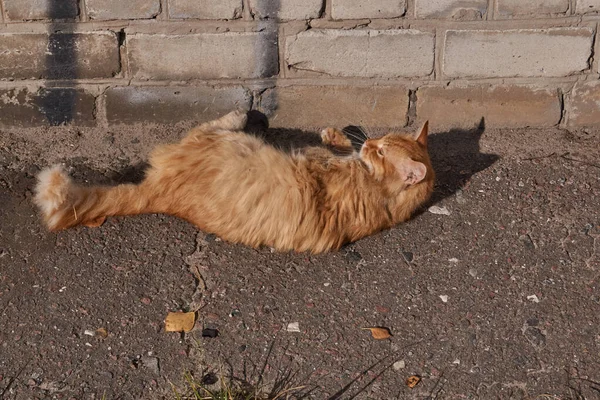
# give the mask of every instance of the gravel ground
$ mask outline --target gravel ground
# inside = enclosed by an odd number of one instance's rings
[[[114,183],[139,179],[142,162],[154,144],[179,138],[190,125],[146,126],[100,129],[63,127],[0,132],[0,399],[151,399],[174,398],[173,386],[183,392],[186,371],[198,379],[210,372],[278,390],[302,386],[295,398],[322,399],[600,399],[600,254],[600,131],[522,130],[451,131],[432,135],[430,141],[438,182],[432,205],[447,209],[449,216],[425,210],[405,224],[324,255],[286,254],[229,244],[173,217],[154,215],[109,219],[100,229],[80,228],[56,234],[44,232],[31,201],[35,173],[48,164],[64,161],[76,180],[94,183]],[[167,312],[199,308],[196,329],[187,334],[167,333],[162,325]],[[389,327],[393,337],[375,341],[364,327]],[[216,338],[202,337],[203,327],[219,330]],[[416,374],[422,380],[412,389],[406,380]],[[283,142],[293,132],[275,132]],[[288,331],[297,322],[300,332]]]

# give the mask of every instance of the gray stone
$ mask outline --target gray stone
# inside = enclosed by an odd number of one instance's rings
[[[592,12],[596,12],[600,11],[600,0],[576,0],[576,11],[578,14],[582,14]]]
[[[541,127],[547,127],[557,125],[561,118],[561,105],[557,90],[531,88],[524,86],[474,86],[461,88],[457,87],[425,87],[417,90],[417,116],[420,123],[428,119],[433,130],[457,128],[471,129],[477,127],[483,117],[486,127],[508,127],[513,128],[530,126]]]
[[[248,91],[240,87],[218,88],[184,86],[176,87],[137,87],[128,86],[110,88],[105,92],[106,108],[108,122],[113,124],[145,122],[171,123],[183,120],[208,121],[215,119],[235,109],[249,109],[252,102],[252,97]]]
[[[0,127],[29,127],[68,124],[83,126],[91,126],[95,125],[94,113],[95,97],[85,91],[69,88],[40,88],[33,91],[27,88],[14,88],[16,89],[0,90]]]
[[[219,1],[205,0],[170,0],[169,5],[169,17],[177,19],[235,19],[240,17],[242,13],[242,0],[223,0]]]
[[[119,0],[86,0],[86,7],[89,18],[95,20],[148,19],[153,18],[160,13],[161,8],[159,0],[129,0],[125,1]]]
[[[521,15],[530,15],[533,17],[540,15],[565,13],[569,7],[569,0],[531,0],[527,1],[519,0],[498,0],[497,11],[496,16],[507,17]]]
[[[403,16],[406,10],[406,0],[371,0],[367,1],[361,0],[332,0],[331,15],[333,19],[354,19],[369,18],[373,19],[380,18],[395,18]]]
[[[49,34],[41,33],[22,34],[12,33],[0,33],[0,79],[71,79],[94,78],[110,78],[119,72],[120,68],[118,44],[116,34],[105,31],[101,32],[72,34],[66,33]]]
[[[567,76],[588,69],[588,63],[592,52],[593,32],[592,28],[557,28],[553,29],[539,29],[496,31],[473,30],[447,31],[445,53],[443,61],[443,76],[454,78],[522,77],[556,77]]]
[[[7,19],[11,21],[42,20],[69,19],[75,19],[78,15],[78,7],[77,0],[62,0],[58,1],[48,0],[4,0],[4,7]]]
[[[320,30],[312,29],[287,38],[286,42],[285,59],[288,65],[292,70],[300,72],[307,71],[341,77],[349,77],[353,76],[386,78],[399,77],[421,77],[430,75],[433,69],[434,53],[434,34],[410,29],[402,30]]]
[[[129,64],[134,78],[141,79],[175,79],[179,80],[196,79],[241,78],[259,78],[278,74],[277,43],[268,33],[248,32],[228,32],[217,34],[165,35],[141,34],[127,35],[127,47],[129,55]]]
[[[257,18],[267,18],[283,20],[302,20],[316,18],[320,17],[323,6],[323,0],[279,0],[275,1],[269,0],[249,0],[250,9],[253,15]]]
[[[593,81],[591,82],[583,82],[577,83],[567,99],[567,109],[568,125],[571,127],[596,127],[600,126],[600,81]]]
[[[488,2],[487,0],[415,0],[415,13],[417,18],[443,18],[466,19],[479,19],[486,13]]]
[[[361,125],[367,127],[382,127],[386,128],[401,127],[406,124],[409,97],[407,88],[401,87],[372,87],[304,86],[294,86],[267,90],[261,97],[260,109],[269,116],[270,125],[274,127],[302,127],[323,128],[331,126],[341,128],[348,125]]]

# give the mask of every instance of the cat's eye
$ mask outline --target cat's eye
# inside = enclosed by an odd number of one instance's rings
[[[379,157],[383,157],[384,155],[384,151],[383,146],[380,146],[377,151],[377,153]]]

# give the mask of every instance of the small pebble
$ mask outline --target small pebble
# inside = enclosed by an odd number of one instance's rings
[[[206,373],[201,379],[201,383],[204,385],[212,385],[218,382],[218,376],[214,373]]]
[[[448,301],[448,296],[446,295],[440,295],[439,298],[443,301],[441,302],[447,303]]]
[[[218,336],[218,330],[216,329],[210,328],[206,328],[202,330],[202,337],[205,337],[214,338]]]
[[[145,357],[141,357],[140,361],[142,365],[154,373],[154,374],[159,375],[160,373],[160,368],[159,359],[156,357],[143,356]]]
[[[531,301],[535,303],[539,303],[540,301],[538,297],[536,297],[538,296],[534,294],[532,295],[527,296],[527,300]]]
[[[406,365],[404,360],[402,360],[395,362],[393,365],[394,370],[398,371],[399,370],[404,369]]]
[[[289,323],[286,328],[287,331],[290,332],[301,332],[300,328],[299,327],[299,322],[292,322],[294,323]]]
[[[445,206],[443,207],[436,206],[432,206],[427,210],[431,213],[441,215],[450,215],[451,213]]]

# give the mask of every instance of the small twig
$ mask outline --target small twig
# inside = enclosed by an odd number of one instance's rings
[[[18,378],[22,373],[28,365],[30,363],[31,359],[30,359],[25,362],[25,364],[18,370],[16,375],[10,378],[6,386],[0,393],[0,399],[3,399],[5,394],[6,394],[12,385]]]
[[[522,160],[526,161],[530,161],[543,159],[552,157],[557,156],[563,159],[569,161],[577,162],[586,165],[600,169],[600,164],[596,164],[585,161],[569,157],[567,156],[570,155],[570,152],[567,152],[560,155],[557,155],[555,151],[549,154],[542,156],[523,158]]]
[[[537,160],[541,159],[548,158],[555,156],[556,154],[555,152],[551,152],[553,153],[547,155],[534,157],[525,158],[521,159],[527,161]]]
[[[190,269],[193,274],[197,280],[199,285],[200,285],[202,290],[205,291],[207,290],[207,286],[205,281],[202,275],[201,275],[198,267],[194,265]]]
[[[568,152],[561,155],[559,156],[563,159],[570,161],[582,163],[582,164],[597,168],[599,168],[600,170],[600,165],[598,164],[591,163],[583,160],[576,159],[569,157],[566,156],[570,154],[569,152]]]

